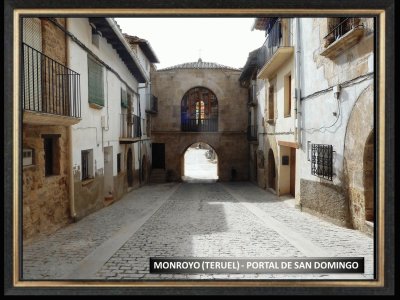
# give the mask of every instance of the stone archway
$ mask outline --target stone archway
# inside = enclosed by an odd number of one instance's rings
[[[207,143],[202,142],[198,142],[190,145],[186,147],[181,156],[181,168],[182,180],[188,182],[213,182],[218,180],[219,176],[219,162],[218,155],[214,147]]]
[[[276,172],[275,157],[272,149],[270,149],[268,153],[268,188],[270,188],[274,190],[276,190]]]
[[[371,160],[370,156],[373,156],[374,140],[373,136],[374,126],[374,104],[373,86],[369,85],[359,96],[351,112],[346,130],[344,149],[344,187],[346,188],[351,222],[354,228],[372,234],[371,223],[366,222],[366,210],[369,210],[368,215],[371,211],[371,205],[373,208],[373,190],[371,195],[370,187],[373,187],[374,169],[370,162],[366,162],[367,159]],[[366,201],[368,201],[368,209],[366,206]],[[366,200],[366,194],[368,195]]]

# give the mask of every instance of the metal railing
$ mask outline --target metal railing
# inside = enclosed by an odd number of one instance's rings
[[[23,48],[22,51],[23,66],[22,73],[22,98],[24,110],[80,118],[81,114],[80,83],[80,74],[68,68],[26,44],[22,43]]]
[[[158,98],[151,94],[147,94],[146,97],[147,101],[146,102],[146,111],[152,113],[157,113],[158,111]]]
[[[218,119],[186,119],[181,121],[181,130],[185,132],[217,132],[218,130]]]
[[[360,25],[360,19],[358,18],[346,18],[343,20],[330,31],[324,38],[326,42],[325,47],[327,47],[328,46],[351,30],[357,27],[361,27],[364,25]]]
[[[256,141],[258,138],[258,130],[257,125],[249,125],[247,128],[247,137],[248,141]]]
[[[141,133],[141,119],[139,116],[132,114],[121,114],[121,118],[120,120],[121,124],[120,129],[120,137],[123,138],[140,138],[142,134]]]
[[[320,177],[332,181],[333,171],[333,145],[317,144],[312,144],[311,155],[311,174],[315,176]]]
[[[275,23],[269,32],[263,47],[262,48],[263,54],[265,58],[265,63],[268,62],[280,47],[288,47],[292,46],[291,42],[290,33],[290,26],[288,26],[287,35],[286,33],[284,37],[284,33],[282,29],[282,22],[279,20],[275,22]]]

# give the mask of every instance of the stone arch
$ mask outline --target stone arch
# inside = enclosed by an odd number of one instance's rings
[[[363,163],[364,161],[363,168],[364,172],[363,173],[364,190],[365,210],[365,220],[370,222],[374,222],[375,215],[374,211],[375,207],[374,202],[374,132],[372,131],[367,139],[364,150]]]
[[[211,132],[218,131],[218,116],[219,112],[218,103],[218,99],[215,93],[209,88],[202,86],[196,86],[186,91],[181,100],[181,131],[200,132],[198,131]]]
[[[188,149],[193,145],[198,143],[202,143],[207,145],[211,148],[213,149],[216,154],[217,158],[217,175],[219,178],[220,174],[220,164],[219,155],[217,149],[210,143],[202,140],[200,141],[192,142],[184,147],[182,151],[181,152],[180,158],[181,172],[181,176],[184,176],[185,174],[185,154]]]
[[[373,141],[374,121],[374,101],[373,86],[369,85],[366,89],[362,91],[354,105],[350,115],[346,130],[344,149],[344,186],[346,190],[351,221],[353,227],[362,231],[369,232],[368,225],[365,221],[366,210],[365,203],[365,194],[366,188],[364,164],[367,146],[373,148]],[[370,171],[374,172],[373,167]]]

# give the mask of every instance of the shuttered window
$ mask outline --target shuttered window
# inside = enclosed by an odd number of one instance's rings
[[[95,59],[88,55],[88,77],[89,103],[91,103],[100,106],[104,106],[104,90],[103,71],[103,67],[101,64],[97,63]]]
[[[128,107],[128,103],[127,92],[123,89],[121,87],[121,107],[126,108]]]

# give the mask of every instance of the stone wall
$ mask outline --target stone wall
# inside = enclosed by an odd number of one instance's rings
[[[301,200],[300,205],[301,209],[308,212],[327,219],[335,224],[346,227],[351,227],[349,213],[347,198],[344,189],[339,186],[323,181],[322,178],[320,182],[303,179],[300,179],[300,198]]]
[[[173,69],[171,70],[163,70],[153,73],[152,80],[152,92],[158,99],[158,114],[152,118],[152,143],[165,143],[165,160],[169,180],[180,180],[183,175],[183,157],[187,148],[194,143],[203,142],[214,148],[218,156],[218,174],[221,181],[230,181],[232,168],[236,169],[237,175],[236,180],[248,180],[249,169],[248,160],[248,144],[246,135],[247,125],[247,89],[240,86],[239,81],[240,71],[225,69]],[[204,87],[209,89],[217,96],[218,106],[218,132],[181,132],[181,102],[184,94],[193,87]]]
[[[169,179],[173,181],[179,181],[183,175],[183,156],[188,147],[197,142],[203,142],[208,144],[216,151],[218,158],[218,175],[220,181],[230,181],[232,168],[236,169],[237,174],[236,181],[248,180],[248,147],[246,133],[205,133],[200,135],[196,133],[162,133],[153,132],[153,143],[165,143],[165,158],[166,170],[170,170],[170,175]]]
[[[54,232],[71,221],[69,205],[69,169],[67,128],[62,126],[38,126],[30,124],[23,126],[23,148],[28,148],[33,149],[33,165],[24,167],[22,172],[23,204],[23,239],[26,241],[40,233],[47,234]],[[57,175],[45,176],[44,144],[42,134],[59,134],[57,149],[60,152],[55,154],[59,162]]]
[[[158,114],[152,118],[152,131],[181,131],[181,102],[184,95],[189,89],[201,86],[209,89],[216,95],[218,102],[218,131],[238,131],[245,132],[247,129],[247,89],[240,87],[238,79],[240,75],[240,71],[224,69],[175,69],[155,72],[152,77],[152,89],[153,93],[158,99]]]
[[[82,219],[84,217],[104,207],[105,206],[104,191],[104,176],[102,170],[97,170],[94,178],[89,180],[81,181],[81,177],[80,170],[74,169],[74,198],[76,217],[75,215],[76,220]]]
[[[66,52],[66,37],[65,33],[51,22],[45,19],[42,19],[42,38],[43,40],[42,45],[42,49],[43,53],[51,58],[64,65],[67,65]],[[56,21],[65,27],[67,21],[63,18],[56,18]]]

